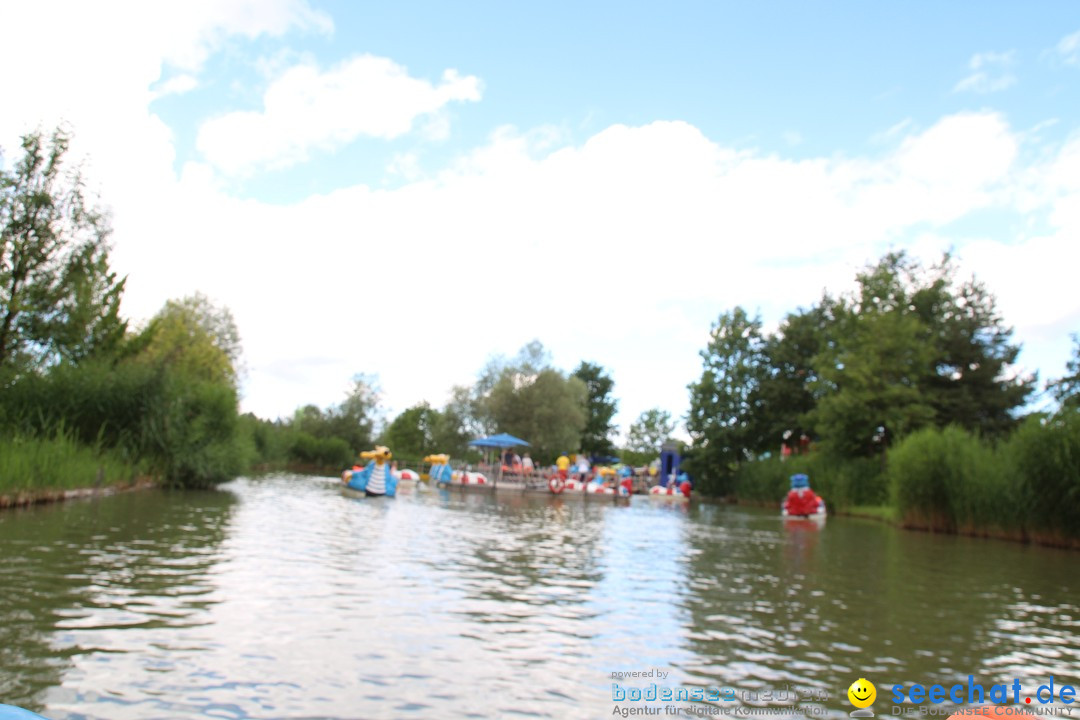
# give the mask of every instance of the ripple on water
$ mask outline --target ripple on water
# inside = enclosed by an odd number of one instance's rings
[[[945,682],[970,673],[993,679],[1080,676],[1075,585],[1059,569],[1072,555],[992,542],[900,532],[877,524],[833,518],[825,528],[786,527],[771,513],[716,506],[660,507],[641,497],[622,505],[565,499],[424,493],[374,501],[346,497],[331,480],[285,476],[235,482],[218,493],[141,493],[0,517],[0,697],[54,713],[88,718],[213,717],[605,717],[611,715],[611,672],[662,669],[669,685],[763,690],[786,685],[830,692],[826,710],[839,717],[844,690],[858,672],[894,682]]]

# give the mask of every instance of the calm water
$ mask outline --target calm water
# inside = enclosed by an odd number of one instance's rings
[[[145,492],[0,514],[0,701],[29,707],[53,718],[414,718],[487,717],[611,718],[613,672],[661,670],[669,677],[621,680],[619,686],[732,687],[740,693],[797,687],[815,689],[829,699],[804,705],[801,714],[847,717],[846,687],[863,675],[878,684],[877,716],[891,715],[888,686],[898,683],[964,682],[970,673],[986,686],[1018,677],[1031,690],[1053,675],[1058,683],[1080,680],[1080,554],[999,542],[897,531],[873,522],[832,517],[824,528],[803,522],[786,525],[771,512],[694,503],[689,509],[636,498],[628,505],[539,498],[502,498],[429,492],[380,501],[347,498],[333,481],[305,476],[237,481],[214,493]],[[751,697],[718,707],[771,704]]]

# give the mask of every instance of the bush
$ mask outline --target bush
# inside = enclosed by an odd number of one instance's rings
[[[92,363],[79,366],[58,366],[46,374],[25,376],[6,389],[0,405],[0,434],[7,437],[49,439],[60,433],[74,441],[93,448],[114,452],[118,457],[140,463],[171,485],[202,487],[229,479],[245,469],[253,454],[239,427],[236,391],[228,384],[194,379],[169,368],[132,363]]]

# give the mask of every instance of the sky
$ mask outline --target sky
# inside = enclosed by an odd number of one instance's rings
[[[614,380],[622,432],[641,412],[657,406],[681,418],[714,320],[739,304],[774,328],[787,313],[853,287],[855,272],[894,249],[932,262],[951,249],[963,272],[986,283],[1022,348],[1017,371],[1061,377],[1080,326],[1080,294],[1073,287],[1080,255],[1080,14],[1076,3],[659,3],[321,2],[298,0],[190,0],[186,2],[0,3],[0,146],[10,162],[22,134],[62,123],[74,133],[73,151],[91,188],[113,215],[113,267],[128,278],[122,311],[137,327],[170,300],[200,292],[233,312],[245,347],[241,408],[267,418],[290,416],[298,406],[338,404],[358,373],[377,378],[387,418],[423,400],[441,408],[454,384],[470,384],[488,359],[539,339],[566,372],[584,360],[604,366]]]

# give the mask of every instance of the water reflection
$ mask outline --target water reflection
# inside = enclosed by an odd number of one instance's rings
[[[1009,678],[1080,677],[1073,553],[994,542],[900,532],[876,523],[834,518],[825,526],[780,520],[772,513],[704,504],[663,506],[638,497],[629,505],[561,498],[421,492],[391,500],[364,500],[345,495],[331,479],[284,477],[237,481],[224,492],[201,494],[144,493],[0,516],[3,622],[0,626],[0,698],[44,710],[50,717],[131,718],[206,716],[239,718],[510,717],[594,718],[611,716],[611,672],[663,670],[667,686],[736,687],[744,691],[795,686],[826,691],[828,714],[847,713],[841,692],[860,674],[874,679],[882,699],[894,682],[962,682],[971,673],[987,684]]]
[[[114,497],[0,513],[0,695],[5,701],[39,710],[68,679],[109,672],[118,657],[132,652],[151,664],[172,654],[176,630],[199,625],[214,597],[208,574],[225,531],[234,496],[227,493],[193,493],[179,503],[160,492],[139,492]],[[108,682],[96,688],[95,695],[123,692]]]

